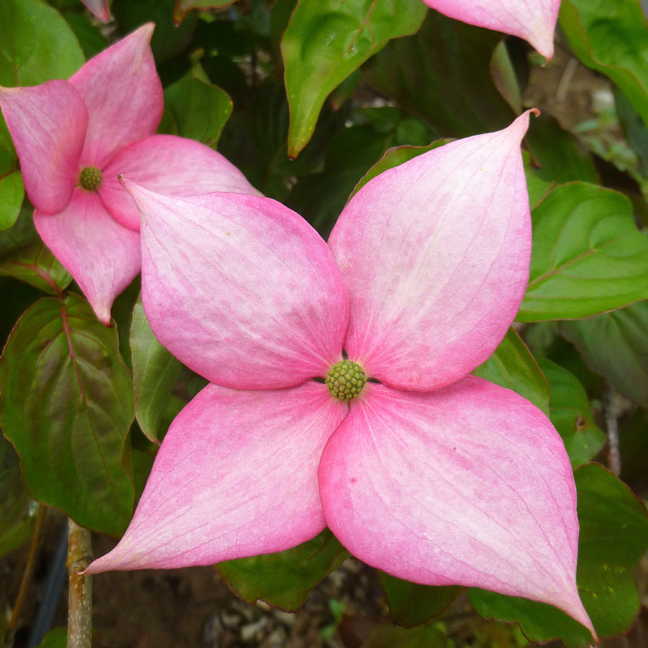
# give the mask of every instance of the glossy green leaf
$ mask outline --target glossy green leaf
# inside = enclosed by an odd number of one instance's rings
[[[348,554],[333,535],[326,529],[313,539],[287,551],[224,562],[217,565],[218,572],[242,599],[252,603],[261,600],[286,610],[295,610],[303,604],[309,591],[347,558]]]
[[[76,37],[66,22],[56,10],[39,0],[1,0],[0,5],[0,85],[13,87],[35,85],[51,79],[65,79],[74,73],[84,62],[84,57]]]
[[[533,212],[533,251],[529,285],[517,319],[524,322],[545,320],[583,318],[605,311],[619,308],[648,297],[648,237],[637,230],[632,213],[632,204],[624,195],[595,185],[573,182],[559,187],[552,191]]]
[[[383,48],[389,40],[416,32],[425,16],[426,8],[419,0],[299,0],[280,44],[285,68],[285,81],[290,111],[290,127],[288,137],[288,149],[290,157],[296,157],[310,140],[326,97],[345,79],[371,56]]]
[[[183,77],[165,90],[165,113],[159,131],[194,139],[215,148],[221,135],[222,130],[232,111],[232,102],[228,94],[220,88],[211,83],[200,66],[196,65]]]
[[[589,461],[598,454],[605,442],[605,434],[596,424],[586,392],[582,385],[572,373],[550,360],[543,358],[539,363],[541,368],[549,382],[550,394],[550,417],[554,425],[562,437],[573,466],[577,467]]]
[[[14,225],[20,212],[24,197],[24,188],[21,174],[17,170],[0,178],[0,230],[8,229]]]
[[[118,351],[117,331],[100,325],[86,301],[75,293],[63,299],[48,297],[39,300],[24,313],[8,339],[0,366],[2,429],[18,451],[28,489],[36,499],[61,509],[83,526],[115,535],[122,533],[130,517],[133,500],[133,485],[126,455],[128,433],[133,417],[130,375]]]
[[[521,338],[514,330],[510,330],[490,358],[473,372],[475,375],[517,392],[546,413],[549,414],[549,390],[547,381],[530,351]]]
[[[205,383],[204,379],[194,375],[162,346],[155,337],[146,318],[141,302],[137,302],[133,310],[130,337],[131,360],[133,373],[133,387],[136,419],[142,431],[149,440],[156,443],[163,437],[171,422],[184,406]]]
[[[600,636],[612,636],[628,631],[640,607],[639,597],[634,580],[633,572],[639,561],[648,549],[648,518],[645,507],[625,484],[599,464],[591,464],[580,467],[575,473],[581,529],[578,572],[578,583],[582,599]]]
[[[525,599],[509,597],[493,592],[472,588],[469,592],[469,600],[479,615],[486,618],[509,622],[518,623],[526,636],[532,641],[542,643],[561,638],[567,647],[584,648],[591,644],[590,634],[588,630],[559,610],[548,605]]]
[[[431,10],[417,35],[397,40],[387,45],[370,65],[367,80],[378,92],[396,101],[401,108],[431,124],[444,137],[461,137],[503,128],[511,122],[515,114],[494,85],[490,71],[490,63],[495,47],[501,39],[501,35],[447,18]]]
[[[457,597],[463,589],[459,587],[436,587],[421,585],[393,577],[383,572],[379,572],[379,579],[386,596],[391,619],[400,626],[409,627],[417,626],[427,622],[431,619],[440,616]]]
[[[351,195],[353,195],[363,187],[369,181],[384,171],[397,166],[433,149],[448,143],[451,140],[443,139],[439,139],[428,145],[422,146],[409,146],[409,145],[393,147],[387,150],[377,162],[372,166],[368,170],[356,184]]]
[[[30,514],[30,501],[20,473],[18,458],[11,444],[0,434],[0,557],[22,545],[29,538],[33,520]]]
[[[531,154],[536,171],[539,178],[556,184],[577,181],[596,183],[600,180],[592,158],[589,153],[574,136],[561,128],[557,120],[544,112],[540,117],[532,118],[525,140]]]
[[[648,407],[648,325],[648,301],[643,301],[622,310],[575,322],[562,322],[559,330],[580,352],[591,369],[606,378],[616,391],[644,407]]]
[[[414,628],[402,628],[385,624],[380,624],[373,628],[370,632],[366,640],[361,644],[361,648],[445,648],[449,645],[445,636],[440,630],[430,625]]]
[[[42,242],[38,240],[27,246],[21,248],[0,259],[0,275],[9,276],[24,281],[49,294],[58,294],[70,284],[73,279]]]
[[[644,122],[648,123],[648,40],[646,36],[646,19],[639,0],[612,1],[608,0],[563,0],[560,13],[560,25],[568,40],[570,47],[583,63],[607,76],[620,88],[642,117]]]
[[[213,9],[224,9],[234,4],[238,0],[175,0],[173,15],[174,22],[179,25],[190,11],[195,11]]]
[[[580,523],[579,557],[577,579],[580,595],[599,636],[612,636],[627,631],[639,609],[639,599],[632,572],[648,547],[648,519],[645,508],[626,485],[599,464],[586,464],[576,470],[575,475],[578,497],[578,511]],[[481,616],[519,623],[530,640],[542,642],[558,638],[563,640],[567,646],[583,648],[591,643],[586,630],[562,612],[547,605],[475,589],[470,591],[469,598]]]

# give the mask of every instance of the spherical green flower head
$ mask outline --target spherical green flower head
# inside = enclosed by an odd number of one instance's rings
[[[79,176],[79,183],[82,188],[88,191],[96,191],[102,183],[102,174],[101,170],[95,167],[90,166],[82,169]]]
[[[359,396],[363,389],[367,381],[367,375],[359,364],[353,361],[345,359],[332,366],[325,378],[325,382],[332,396],[340,401],[347,402]]]

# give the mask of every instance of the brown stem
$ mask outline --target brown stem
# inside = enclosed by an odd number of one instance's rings
[[[67,560],[68,574],[68,627],[67,648],[91,648],[92,634],[92,583],[91,576],[79,573],[86,569],[91,560],[91,535],[89,531],[68,519],[68,556]]]
[[[606,394],[606,406],[605,410],[606,428],[608,440],[608,467],[615,475],[619,476],[621,472],[621,457],[619,445],[619,432],[618,420],[623,413],[625,408],[623,401],[613,388],[609,387]]]
[[[19,623],[23,608],[28,595],[36,562],[38,556],[43,527],[47,512],[46,506],[38,504],[30,545],[19,589],[15,603],[7,629],[6,647],[10,648],[13,644],[14,636]]]

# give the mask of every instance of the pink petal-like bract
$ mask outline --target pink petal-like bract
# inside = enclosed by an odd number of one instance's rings
[[[34,224],[43,241],[73,277],[92,306],[99,320],[105,324],[110,324],[112,302],[117,295],[128,286],[140,270],[140,242],[138,234],[122,227],[110,216],[95,193],[76,188],[67,207],[57,214],[47,214],[34,210]]]
[[[529,124],[527,112],[502,131],[462,139],[430,151],[379,175],[367,184],[348,202],[330,237],[330,243],[351,295],[351,318],[345,348],[351,358],[361,363],[373,377],[394,387],[416,390],[431,390],[457,381],[487,359],[499,344],[515,316],[527,285],[531,245],[530,215],[520,144]]]
[[[103,22],[109,22],[112,18],[110,10],[110,0],[81,0],[88,10],[99,20]]]
[[[430,7],[454,19],[474,25],[516,36],[526,40],[545,57],[552,58],[554,49],[554,32],[561,0],[422,0]]]
[[[36,208],[48,213],[57,212],[67,205],[78,178],[78,163],[83,146],[88,118],[88,114],[84,102],[75,88],[65,81],[53,80],[34,87],[12,88],[0,88],[0,106],[10,132],[19,158],[26,190],[29,198]]]
[[[227,192],[259,194],[236,167],[223,156],[205,145],[190,139],[168,135],[153,135],[119,151],[104,171],[104,178],[99,192],[110,213],[123,225],[135,230],[139,229],[140,214],[133,200],[118,179],[119,174],[155,192],[178,197],[217,192]]]
[[[238,389],[261,389],[294,386],[309,378],[324,375],[331,364],[340,359],[343,337],[348,323],[348,300],[341,276],[328,247],[315,231],[298,215],[279,203],[267,198],[233,193],[217,193],[195,198],[174,198],[154,193],[125,179],[124,183],[142,211],[142,296],[145,310],[157,339],[191,369],[217,384]]]
[[[88,130],[81,160],[82,166],[92,166],[103,168],[113,154],[123,147],[154,133],[162,116],[163,106],[163,93],[150,46],[150,40],[154,27],[153,23],[147,23],[88,61],[69,81],[81,94],[89,112]]]
[[[345,405],[331,399],[324,385],[311,381],[293,389],[246,392],[209,385],[178,415],[165,437],[131,524],[116,548],[90,565],[88,572],[151,568],[171,568],[209,564],[230,559],[285,550],[314,537],[324,526],[316,479],[317,468],[323,447],[346,413]]]
[[[579,598],[575,581],[578,541],[575,487],[570,463],[559,435],[541,411],[517,394],[473,376],[433,393],[403,392],[372,383],[326,446],[319,469],[320,492],[327,524],[342,543],[358,558],[397,577],[428,585],[460,585],[477,587],[548,603],[562,609],[591,630],[591,624]]]

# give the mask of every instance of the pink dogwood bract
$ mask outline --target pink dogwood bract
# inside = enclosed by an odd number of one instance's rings
[[[277,202],[258,196],[219,193],[182,199],[163,195],[127,178],[122,180],[142,211],[142,295],[145,310],[158,339],[182,361],[211,382],[178,415],[166,435],[129,528],[115,549],[92,563],[88,572],[200,565],[288,549],[315,536],[327,525],[345,546],[361,560],[398,577],[425,584],[474,586],[554,604],[591,629],[575,585],[578,527],[574,478],[562,441],[546,416],[520,395],[468,374],[494,351],[513,320],[527,285],[531,243],[529,209],[520,146],[530,118],[525,113],[504,130],[452,142],[385,172],[365,185],[345,206],[327,245],[301,217]]]
[[[0,88],[0,105],[18,154],[27,194],[35,208],[34,223],[41,238],[77,282],[101,321],[109,324],[112,301],[140,271],[139,211],[117,179],[117,172],[125,172],[133,179],[171,195],[184,195],[212,191],[256,192],[236,167],[210,148],[192,140],[168,135],[153,135],[163,113],[163,95],[149,43],[154,26],[150,22],[95,56],[68,80],[53,80],[34,87]]]
[[[110,10],[110,0],[81,0],[88,10],[99,20],[104,23],[109,22],[112,18]]]
[[[526,40],[539,52],[547,58],[552,58],[554,50],[554,33],[560,6],[560,0],[422,0],[430,7],[452,18],[466,23],[516,36]]]

